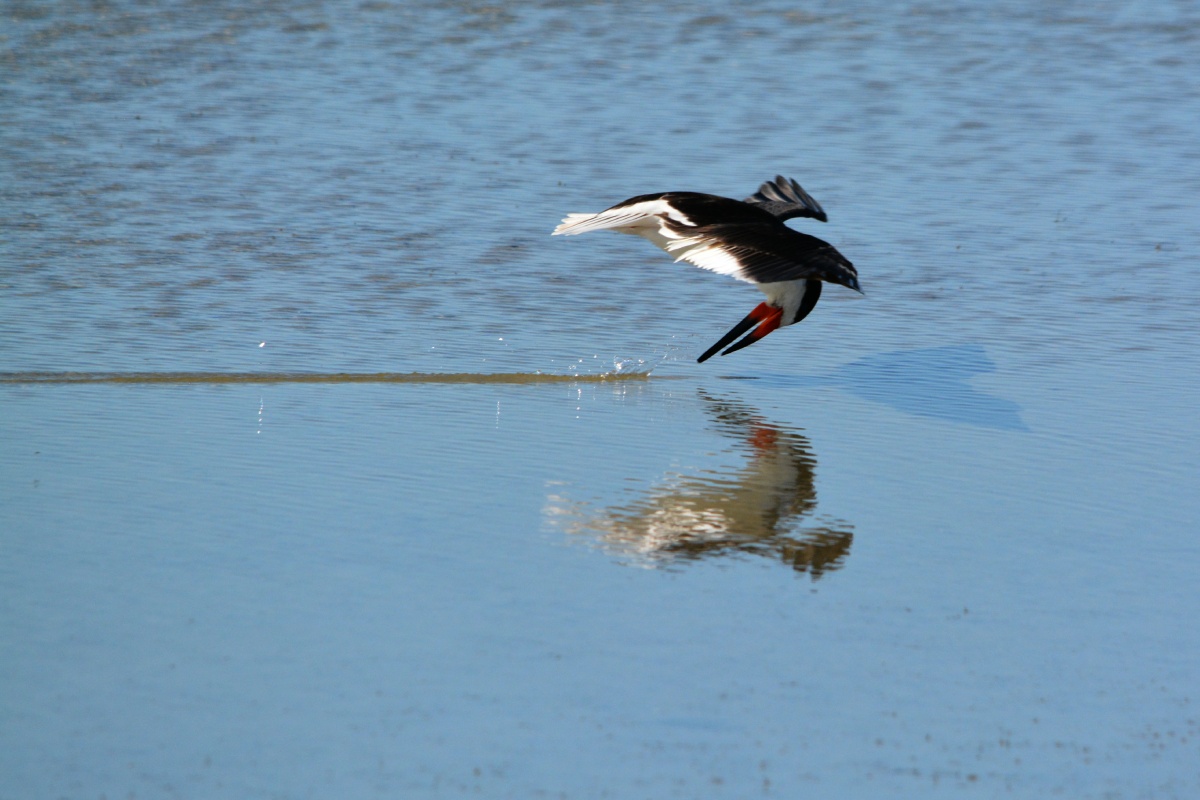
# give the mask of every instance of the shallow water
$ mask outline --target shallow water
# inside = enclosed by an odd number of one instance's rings
[[[1200,366],[1195,217],[1200,16],[1190,4],[816,6],[595,3],[143,4],[87,6],[7,5],[0,38],[0,692],[0,796],[641,797],[850,796],[1191,797],[1200,792],[1195,585]],[[865,297],[831,286],[810,318],[728,358],[693,359],[760,300],[753,288],[677,264],[633,236],[548,237],[559,218],[647,192],[682,189],[744,197],[776,172],[797,177],[830,213],[830,224],[792,223],[833,243],[858,266]]]

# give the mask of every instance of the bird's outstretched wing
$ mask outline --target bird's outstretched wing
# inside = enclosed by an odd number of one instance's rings
[[[748,198],[743,202],[760,207],[775,216],[780,221],[796,217],[804,217],[813,218],[823,222],[827,222],[827,215],[818,202],[813,198],[794,180],[779,175],[772,181],[768,181],[761,185],[757,193]]]
[[[790,229],[779,223],[767,225],[737,224],[722,224],[703,226],[683,226],[665,219],[662,232],[670,239],[664,248],[678,259],[708,270],[758,284],[807,279],[816,279],[839,284],[860,292],[856,271],[851,262],[829,244],[819,239]]]

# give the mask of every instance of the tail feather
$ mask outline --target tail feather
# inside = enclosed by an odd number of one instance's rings
[[[553,230],[552,235],[574,235],[596,230],[615,230],[621,232],[640,232],[633,229],[648,228],[658,229],[660,221],[654,214],[647,214],[643,208],[619,208],[607,210],[596,214],[570,214]]]
[[[551,235],[573,235],[604,227],[603,223],[598,223],[597,218],[602,215],[596,214],[573,213],[567,215],[554,230]]]

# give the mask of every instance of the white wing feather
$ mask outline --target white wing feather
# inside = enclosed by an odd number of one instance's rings
[[[685,261],[703,269],[729,276],[745,281],[753,282],[745,274],[736,256],[727,251],[719,241],[700,236],[692,237],[679,237],[669,231],[663,231],[669,240],[663,249],[675,256],[676,262]]]
[[[569,214],[551,235],[574,235],[597,230],[612,230],[616,232],[642,236],[665,251],[671,238],[665,234],[662,228],[663,217],[669,218],[677,224],[692,225],[692,221],[669,203],[661,199],[654,199],[608,209],[596,214]]]

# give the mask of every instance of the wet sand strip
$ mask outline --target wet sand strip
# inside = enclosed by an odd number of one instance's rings
[[[257,373],[179,372],[113,373],[109,372],[15,372],[0,374],[0,384],[203,384],[360,383],[534,384],[551,383],[598,383],[614,381],[646,381],[652,377],[646,373],[612,373],[581,375],[536,373],[319,373],[293,372]]]

